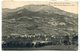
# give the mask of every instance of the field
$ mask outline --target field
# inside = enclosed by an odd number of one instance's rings
[[[62,51],[66,50],[68,51],[71,50],[69,51],[75,50],[75,51],[79,48],[75,45],[66,45],[68,46],[62,45],[48,45],[50,46],[46,46],[37,48],[33,47],[35,48],[5,48],[7,49],[3,48],[3,50],[64,50]]]

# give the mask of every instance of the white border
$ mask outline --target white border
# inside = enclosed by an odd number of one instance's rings
[[[1,9],[2,5],[1,6],[2,2],[1,1],[3,0],[0,0],[0,52],[2,51],[2,43],[1,45],[2,37],[2,7]]]
[[[78,44],[79,44],[78,48],[79,52],[80,52],[80,0],[78,0]]]
[[[2,39],[2,0],[0,0],[0,52],[15,52],[13,51],[2,51],[1,41]],[[79,37],[78,35],[79,39],[78,41],[79,43],[80,44],[80,0],[78,0],[78,5],[79,3],[78,8],[78,15],[79,13],[78,18],[78,33]],[[51,52],[49,51],[51,50],[40,50],[36,51],[38,50],[33,51],[31,50],[30,52]],[[79,46],[78,51],[59,51],[60,52],[80,52],[80,45]],[[58,52],[58,51],[52,50],[51,51],[52,52]],[[17,52],[24,52],[22,51],[14,51]],[[30,51],[23,51],[25,52],[29,52]]]
[[[33,0],[36,1],[58,1],[56,2],[60,1],[63,2],[61,1],[65,2],[66,0]],[[32,0],[13,0],[16,1],[34,1]],[[76,0],[67,0],[68,1],[72,1],[70,2],[74,1],[78,1]]]

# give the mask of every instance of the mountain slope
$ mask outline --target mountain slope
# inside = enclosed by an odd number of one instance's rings
[[[52,6],[42,5],[29,5],[21,7],[14,9],[7,9],[9,10],[3,9],[3,15],[2,19],[3,25],[3,35],[10,35],[12,33],[24,34],[28,34],[29,36],[29,34],[36,35],[34,34],[49,35],[73,35],[77,33],[77,14],[75,14],[63,11],[59,9]]]

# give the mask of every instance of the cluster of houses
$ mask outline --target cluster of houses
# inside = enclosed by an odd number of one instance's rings
[[[49,35],[41,35],[39,34],[35,35],[31,35],[21,34],[23,35],[17,34],[12,34],[8,36],[3,36],[2,41],[3,39],[2,43],[3,47],[8,47],[9,45],[9,47],[12,46],[12,45],[16,47],[17,46],[18,48],[21,44],[21,48],[22,46],[25,47],[25,46],[28,47],[33,47],[33,45],[36,47],[40,46],[49,45],[78,45],[78,36],[77,35],[72,37],[70,36],[61,36],[57,35],[59,36]],[[6,45],[7,45],[8,46],[6,46]]]

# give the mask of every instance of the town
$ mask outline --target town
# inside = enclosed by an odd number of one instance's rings
[[[30,35],[22,34],[23,35],[17,34],[13,34],[9,35],[7,37],[7,35],[2,37],[3,41],[2,39],[3,43],[2,41],[2,47],[5,48],[34,48],[43,47],[49,45],[66,45],[64,46],[70,45],[74,45],[78,46],[78,36],[77,35],[73,36],[67,36],[69,35],[63,36],[57,35],[53,36],[55,35],[45,35],[37,34],[33,35],[29,34]]]

